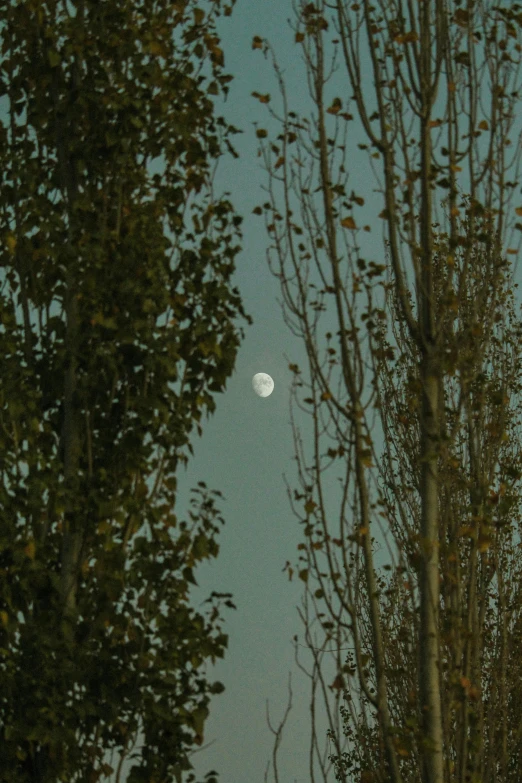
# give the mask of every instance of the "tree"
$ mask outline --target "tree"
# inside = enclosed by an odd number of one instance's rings
[[[214,18],[222,12],[219,0],[199,7],[184,1],[147,4],[79,0],[76,4],[27,0],[1,6],[2,52],[0,94],[8,98],[8,121],[0,126],[1,187],[0,264],[6,271],[0,302],[2,371],[0,375],[1,470],[0,507],[0,777],[16,782],[96,781],[114,771],[101,761],[109,748],[121,753],[116,779],[141,725],[146,743],[127,781],[178,779],[190,768],[188,749],[202,744],[210,694],[224,691],[221,682],[208,683],[201,670],[207,660],[223,657],[228,637],[221,629],[220,604],[235,608],[229,594],[212,593],[206,615],[194,612],[188,601],[196,563],[219,554],[217,492],[198,485],[188,523],[174,514],[177,469],[187,462],[194,423],[200,436],[202,412],[211,413],[233,370],[242,332],[235,323],[239,317],[251,322],[231,281],[242,221],[226,198],[214,196],[209,165],[223,154],[223,142],[236,157],[228,136],[239,131],[215,116],[211,96],[229,92]],[[150,175],[146,164],[162,156],[163,172]],[[211,80],[199,73],[207,62],[212,68]],[[184,220],[190,201],[191,226]],[[167,222],[174,240],[164,235]]]
[[[516,781],[521,751],[520,667],[516,654],[522,599],[517,583],[522,563],[513,535],[519,523],[520,492],[515,483],[522,473],[515,399],[520,389],[520,324],[506,326],[513,272],[506,257],[519,252],[505,236],[513,221],[510,192],[518,183],[505,176],[520,154],[520,142],[512,162],[505,161],[519,92],[508,84],[519,62],[520,6],[478,8],[475,2],[422,1],[405,14],[402,3],[339,3],[300,3],[295,39],[304,49],[311,95],[317,111],[313,124],[290,111],[279,67],[273,58],[283,98],[283,109],[283,130],[268,149],[259,142],[270,179],[270,201],[253,211],[263,214],[278,260],[269,267],[282,283],[284,320],[304,344],[308,361],[306,373],[294,362],[293,398],[312,418],[311,461],[293,419],[301,492],[287,488],[294,512],[305,527],[298,572],[305,585],[305,637],[314,657],[312,695],[320,682],[328,713],[336,776],[340,780],[411,782]],[[352,115],[339,96],[327,97],[324,35],[330,28],[325,9],[334,9],[335,47],[340,41],[358,119],[371,144],[357,144],[382,163],[384,179],[380,217],[386,230],[381,263],[361,257],[358,211],[366,201],[357,191],[347,195],[346,142]],[[375,524],[381,516],[395,542],[389,580],[375,568]],[[366,36],[377,111],[371,113],[359,46],[361,28]],[[334,648],[337,675],[328,692],[320,667],[325,648]],[[342,468],[340,500],[334,511],[326,472]],[[330,706],[332,691],[335,711],[341,711],[351,750],[344,754]],[[370,405],[380,414],[384,445],[382,463],[375,447]],[[316,620],[326,632],[322,646],[313,645],[310,630]],[[282,181],[284,207],[277,207],[272,180]],[[369,304],[359,319],[356,303],[363,288]],[[292,189],[301,208],[302,226],[292,214]],[[414,303],[402,250],[411,257]],[[375,306],[375,287],[383,285],[385,306]],[[443,231],[435,199],[441,189],[449,195],[441,200]],[[487,85],[490,99],[488,110],[477,99]],[[271,52],[269,44],[255,36],[252,47]],[[319,754],[313,722],[311,758]],[[324,312],[328,325],[325,343],[319,325]],[[395,345],[387,341],[389,309]],[[370,362],[363,355],[363,332],[368,339]],[[487,140],[486,156],[480,155],[479,138]],[[335,133],[327,131],[328,115],[334,117]],[[342,146],[337,142],[341,123],[346,127]],[[321,219],[312,196],[320,192]],[[355,713],[352,691],[358,694],[359,715]],[[466,164],[470,190],[460,175]],[[325,781],[330,768],[319,758]],[[314,603],[315,617],[309,620],[309,601]],[[253,94],[267,105],[271,96]],[[338,149],[343,159],[335,173]],[[353,653],[341,655],[352,641]],[[342,692],[348,706],[338,706]],[[486,85],[486,66],[493,84]]]

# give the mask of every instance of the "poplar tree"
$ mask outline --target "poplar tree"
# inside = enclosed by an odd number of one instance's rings
[[[296,570],[305,585],[304,612],[305,640],[312,654],[310,775],[317,758],[325,781],[332,761],[338,781],[450,783],[518,780],[522,750],[521,673],[518,655],[522,618],[519,479],[522,474],[519,422],[521,320],[511,319],[514,269],[509,259],[519,253],[522,204],[516,189],[521,146],[511,135],[517,111],[522,6],[452,1],[329,3],[320,1],[296,7],[295,41],[303,50],[314,113],[311,121],[291,111],[280,69],[272,54],[284,105],[282,119],[270,106],[271,95],[254,93],[283,128],[274,140],[263,127],[256,130],[270,183],[268,200],[253,211],[266,216],[270,268],[280,281],[285,322],[304,344],[308,366],[288,362],[294,377],[292,401],[311,416],[310,438],[305,437],[292,417],[300,487],[288,492],[293,510],[304,527],[297,568],[287,563],[290,579]],[[380,165],[380,212],[369,212],[355,147],[368,153],[373,172]],[[338,74],[335,93],[327,84],[335,69],[325,67],[326,40],[332,38],[336,58],[340,44],[345,88]],[[318,692],[327,710],[328,742],[321,758],[316,724]],[[383,225],[382,256],[365,258],[365,236]],[[375,567],[377,531],[389,548],[391,564]],[[323,674],[325,651],[333,650],[336,678],[329,684]],[[271,45],[256,35],[251,45],[269,55]],[[376,447],[376,419],[381,421],[382,455]],[[341,482],[337,497],[332,492],[332,474]],[[312,637],[312,626],[323,630],[322,642]],[[275,181],[280,182],[284,197],[278,202]],[[345,753],[341,733],[350,743]]]
[[[237,157],[228,136],[240,132],[215,114],[212,97],[227,92],[232,76],[223,73],[224,57],[214,25],[222,10],[220,0],[197,4],[183,0],[156,2],[21,0],[1,4],[0,96],[5,109],[0,126],[0,265],[3,271],[0,312],[0,779],[18,783],[120,779],[122,765],[141,731],[145,746],[133,755],[127,782],[179,780],[190,767],[189,750],[202,744],[210,697],[225,690],[221,682],[208,682],[202,667],[224,654],[228,637],[222,630],[221,604],[235,608],[229,594],[212,593],[202,614],[191,608],[189,592],[197,562],[218,556],[216,536],[223,521],[215,504],[219,490],[195,487],[188,522],[175,513],[177,474],[193,452],[191,434],[202,433],[202,415],[211,415],[232,371],[243,332],[236,321],[246,319],[238,290],[231,285],[243,222],[228,199],[213,192],[213,168],[226,149]],[[121,756],[115,769],[104,758],[113,749]]]

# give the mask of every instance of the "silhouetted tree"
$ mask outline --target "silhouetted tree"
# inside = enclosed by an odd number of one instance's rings
[[[2,43],[0,93],[8,101],[7,120],[0,125],[0,264],[6,273],[0,299],[0,779],[14,782],[98,781],[115,771],[103,761],[107,749],[120,751],[116,780],[140,728],[146,740],[127,781],[165,781],[191,768],[187,751],[202,742],[210,694],[223,691],[221,682],[209,683],[200,670],[207,660],[223,656],[228,638],[220,626],[219,599],[234,608],[229,594],[211,593],[209,614],[196,613],[188,602],[197,562],[217,555],[218,514],[212,493],[200,483],[188,523],[174,514],[177,469],[186,462],[194,423],[200,435],[202,413],[215,411],[215,394],[222,392],[233,370],[242,332],[235,323],[239,315],[251,323],[231,282],[242,220],[227,199],[214,196],[210,168],[225,144],[237,156],[227,137],[239,131],[215,116],[211,96],[228,91],[223,54],[214,28],[221,0],[200,7],[188,2],[149,3],[79,0],[74,4],[25,0],[1,5]],[[162,156],[162,173],[150,174],[146,165]],[[199,73],[206,62],[212,66],[210,81]],[[167,223],[175,240],[164,234]]]

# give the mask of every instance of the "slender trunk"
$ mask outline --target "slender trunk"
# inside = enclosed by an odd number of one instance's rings
[[[424,783],[443,783],[442,720],[440,692],[439,631],[439,581],[437,459],[436,415],[438,390],[438,380],[430,360],[423,362],[422,370],[424,391],[423,398],[423,425],[421,451],[422,468],[421,473],[421,537],[422,551],[420,575],[420,643],[419,690],[421,708],[424,746],[422,779]]]

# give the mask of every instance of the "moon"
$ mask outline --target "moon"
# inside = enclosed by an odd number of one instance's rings
[[[272,392],[274,388],[274,382],[270,375],[263,373],[256,373],[252,379],[252,385],[253,389],[258,396],[264,397],[268,397]]]

